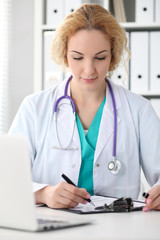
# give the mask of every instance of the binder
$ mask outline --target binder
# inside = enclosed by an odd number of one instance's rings
[[[60,0],[56,1],[52,0],[47,0],[46,3],[46,23],[47,25],[51,25],[54,29],[55,28],[62,23],[64,16],[64,0]]]
[[[155,0],[155,21],[156,23],[160,23],[160,0]]]
[[[151,92],[158,92],[156,93],[160,94],[160,57],[159,59],[160,53],[160,31],[151,31],[150,34],[150,88]]]
[[[103,0],[103,7],[108,10],[109,10],[109,0]]]
[[[151,23],[149,22],[154,22],[154,0],[136,0],[135,5],[135,18],[136,22],[143,23],[147,23],[145,22]]]
[[[59,82],[63,80],[63,72],[60,66],[59,66],[55,63],[54,62],[51,58],[51,52],[50,54],[51,48],[51,44],[54,34],[54,30],[53,32],[49,31],[45,31],[43,37],[44,37],[43,42],[44,42],[43,49],[44,62],[43,67],[43,89],[45,89],[54,86],[59,83]]]
[[[116,84],[121,85],[126,88],[128,89],[129,87],[129,79],[128,81],[129,73],[129,62],[126,62],[128,55],[127,57],[125,53],[124,55],[124,59],[122,59],[118,67],[118,68],[113,71],[113,75],[111,76],[111,80]],[[127,31],[126,34],[128,41],[128,46],[129,44],[129,34]]]
[[[115,84],[120,85],[128,89],[129,86],[128,81],[129,83],[128,79],[128,75],[126,71],[128,71],[128,63],[125,70],[125,68],[122,64],[121,66],[121,62],[118,68],[114,70],[113,75],[112,74],[111,79]]]
[[[116,19],[118,20],[116,21],[122,22],[126,22],[126,18],[124,6],[123,0],[113,0],[113,5],[114,11],[115,15],[114,13]]]
[[[151,105],[152,105],[154,109],[157,114],[157,115],[160,119],[160,99],[151,99],[150,102],[151,100]]]
[[[141,94],[148,92],[148,79],[149,77],[148,72],[149,66],[148,62],[149,56],[149,48],[148,50],[149,44],[149,33],[144,31],[145,32],[131,32],[131,39],[130,43],[131,47],[131,62],[130,73],[131,81],[130,83],[131,87],[131,91]]]
[[[71,13],[78,8],[81,4],[81,0],[66,0],[64,1],[65,7],[64,16],[66,16]]]

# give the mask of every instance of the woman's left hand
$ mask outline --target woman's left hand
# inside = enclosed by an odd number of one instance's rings
[[[147,206],[143,207],[143,211],[146,212],[152,209],[156,210],[160,210],[160,185],[157,185],[155,186],[148,192],[149,194],[148,198],[145,200],[146,204],[146,205]]]

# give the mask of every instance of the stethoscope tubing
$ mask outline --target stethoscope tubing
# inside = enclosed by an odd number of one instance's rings
[[[66,99],[70,100],[71,104],[72,104],[73,112],[74,113],[76,113],[76,108],[75,104],[73,100],[70,96],[67,95],[68,86],[70,81],[72,78],[72,77],[71,75],[67,81],[64,91],[64,96],[62,96],[56,100],[55,104],[54,105],[54,110],[53,108],[54,113],[56,113],[58,108],[58,105],[61,100]]]
[[[51,148],[66,150],[73,150],[78,149],[76,147],[72,148],[70,148],[70,145],[72,141],[75,125],[75,120],[76,108],[73,98],[67,95],[68,87],[69,83],[72,78],[72,76],[70,76],[66,83],[64,91],[64,95],[57,99],[57,100],[54,105],[53,112],[54,110],[54,115],[56,134],[59,145],[59,147],[52,146],[54,147]],[[68,99],[71,103],[73,111],[74,117],[73,124],[73,128],[70,140],[66,147],[62,146],[62,145],[59,138],[57,127],[57,114],[58,106],[61,100],[63,100],[64,99]],[[117,132],[117,119],[116,104],[114,96],[112,87],[108,79],[106,77],[105,80],[106,81],[109,88],[109,93],[110,91],[112,101],[113,109],[114,121],[113,136],[113,140],[112,159],[113,160],[108,163],[108,168],[112,174],[117,174],[119,171],[121,167],[121,163],[116,158],[116,150]],[[111,164],[111,168],[110,166]]]
[[[110,83],[108,79],[106,79],[110,92],[112,100],[113,107],[114,121],[114,129],[113,144],[113,149],[112,156],[116,158],[116,151],[117,135],[117,118],[116,105],[114,96],[112,88]]]

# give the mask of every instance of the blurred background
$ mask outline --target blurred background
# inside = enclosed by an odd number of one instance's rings
[[[0,132],[7,132],[12,121],[18,109],[21,102],[25,96],[33,92],[33,80],[34,64],[34,1],[30,0],[0,0]]]
[[[0,133],[7,132],[14,117],[24,97],[37,91],[53,86],[63,80],[66,75],[59,66],[58,66],[50,59],[50,46],[56,27],[62,22],[63,18],[84,2],[95,3],[101,4],[113,14],[124,28],[128,39],[128,46],[132,53],[130,62],[125,65],[122,60],[118,68],[111,77],[111,80],[126,87],[132,91],[142,95],[150,100],[160,118],[160,63],[159,59],[160,51],[160,0],[95,0],[97,1],[90,0],[31,0],[0,0]]]

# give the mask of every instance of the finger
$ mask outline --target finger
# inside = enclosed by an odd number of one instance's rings
[[[78,205],[78,203],[73,201],[74,200],[68,199],[67,198],[60,195],[57,190],[56,190],[53,195],[50,195],[50,198],[49,196],[46,203],[47,205],[48,206],[52,208],[65,208],[74,207]]]
[[[54,201],[56,200],[59,203],[66,207],[73,207],[77,205],[79,204],[77,203],[81,203],[85,204],[86,203],[86,199],[85,201],[84,198],[79,197],[78,193],[80,189],[80,193],[82,191],[86,192],[86,190],[84,188],[83,190],[71,185],[71,184],[66,183],[64,182],[60,182],[56,187]]]
[[[160,197],[156,198],[153,202],[149,202],[148,205],[147,203],[145,207],[143,207],[143,211],[146,212],[153,209],[156,210],[160,210]]]
[[[149,193],[149,197],[145,200],[146,204],[147,205],[143,208],[143,212],[144,210],[145,212],[150,210],[153,209],[160,210],[160,185],[158,185],[154,187],[147,193]]]
[[[54,202],[56,201],[52,202],[51,201],[49,205],[48,203],[48,207],[57,209],[68,208],[72,208],[78,205],[78,204],[72,201],[71,204],[69,202],[67,206],[66,204],[66,200],[64,205],[63,202],[62,204],[63,200],[59,199],[59,203],[58,201]]]
[[[70,184],[66,184],[64,187],[65,190],[68,191],[73,194],[80,197],[80,198],[85,199],[90,199],[91,198],[90,194],[86,191],[87,190],[83,188],[79,188],[74,186]]]
[[[151,199],[152,201],[157,198],[160,194],[160,185],[158,185],[154,186],[149,192],[148,191],[149,195],[148,199]]]
[[[149,210],[154,209],[159,210],[160,208],[160,196],[159,196],[153,200],[149,199],[146,200],[146,206],[148,209]]]
[[[160,210],[160,197],[157,197],[152,203],[151,201],[150,208],[150,209],[159,210]]]
[[[56,204],[56,208],[70,208],[74,207],[78,205],[79,204],[71,199],[69,199],[67,198],[62,196],[58,196],[57,203]]]
[[[71,192],[72,191],[64,190],[65,191],[61,192],[60,196],[61,194],[61,196],[70,200],[73,201],[78,204],[79,203],[85,204],[88,202],[86,200],[78,195],[76,195],[76,194]],[[75,192],[77,193],[77,191]]]
[[[54,193],[54,202],[56,201],[55,207],[57,205],[62,207],[62,204],[64,208],[69,207],[73,207],[77,205],[79,204],[77,203],[81,203],[84,204],[88,202],[83,198],[90,198],[91,196],[87,193],[86,189],[81,189],[65,182],[62,182],[57,185],[55,190]],[[58,201],[58,204],[57,203]]]

